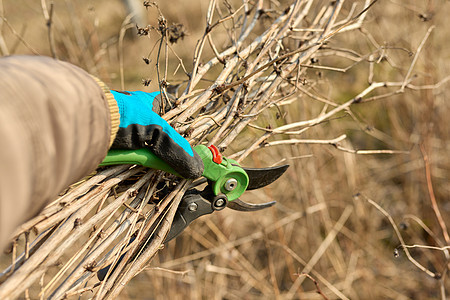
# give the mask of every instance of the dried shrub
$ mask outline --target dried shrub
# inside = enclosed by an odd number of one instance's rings
[[[199,277],[204,284],[196,297],[219,293],[224,298],[280,297],[287,298],[338,298],[399,297],[392,286],[386,289],[373,287],[373,278],[382,278],[382,285],[390,284],[390,276],[375,274],[395,270],[392,264],[386,261],[384,243],[398,256],[401,249],[421,272],[399,292],[409,294],[423,275],[437,280],[439,288],[430,293],[444,298],[448,264],[448,232],[434,195],[426,145],[422,148],[427,175],[426,186],[438,224],[430,230],[420,218],[406,215],[433,239],[433,250],[440,254],[415,260],[390,214],[366,194],[399,174],[376,169],[376,165],[389,169],[411,156],[411,141],[391,141],[389,136],[368,124],[363,117],[365,107],[410,91],[437,91],[448,82],[449,76],[432,83],[417,78],[414,71],[435,27],[430,25],[412,49],[380,43],[366,28],[366,20],[382,14],[380,9],[369,15],[378,3],[366,1],[349,4],[339,1],[294,1],[285,6],[260,1],[237,3],[219,3],[212,0],[206,13],[206,24],[193,52],[192,69],[188,69],[173,47],[191,38],[181,24],[169,25],[158,6],[145,0],[146,9],[157,11],[160,20],[153,26],[138,27],[138,35],[145,39],[154,32],[159,38],[143,61],[147,65],[154,63],[158,87],[164,94],[173,93],[178,99],[163,117],[193,144],[215,144],[229,156],[241,162],[252,157],[254,165],[264,165],[276,156],[293,164],[288,181],[273,189],[281,204],[280,217],[255,215],[264,230],[236,217],[231,225],[220,219],[221,230],[209,220],[189,231],[191,241],[184,241],[185,249],[169,245],[169,251],[160,255],[172,258],[165,260],[157,256],[183,193],[194,183],[160,172],[139,167],[119,166],[99,169],[98,173],[73,187],[43,210],[41,215],[21,226],[15,235],[24,239],[24,252],[18,256],[18,243],[14,242],[12,248],[12,264],[1,273],[0,298],[18,296],[40,280],[44,283],[37,289],[39,294],[53,299],[94,293],[97,299],[116,298],[132,278],[144,270],[153,258],[161,259],[156,264],[167,269],[185,267],[195,261],[205,274],[195,276],[183,271],[164,270],[160,276],[152,271],[151,285],[153,294],[179,295],[190,290],[183,284],[178,292],[173,291],[174,278],[191,284]],[[119,263],[103,282],[96,281],[96,271],[110,263]],[[337,94],[331,89],[330,81],[351,90],[352,84],[342,83],[353,76],[354,90]],[[398,186],[386,184],[377,199],[399,194]],[[329,169],[324,182],[319,179],[328,160],[339,156],[342,161]],[[370,173],[358,173],[359,157],[364,157],[368,172],[373,171],[378,177],[370,182]],[[390,115],[391,120],[398,135],[404,130],[398,115]],[[377,140],[374,145],[347,128],[356,128]],[[134,26],[124,21],[118,43],[121,50],[126,30]],[[122,87],[124,83],[124,59],[129,60],[126,53],[120,52]],[[51,41],[51,13],[44,7]],[[359,265],[360,256],[373,265],[368,269]],[[346,202],[334,195],[342,189],[347,195]],[[440,270],[431,270],[420,261],[427,261]],[[385,236],[394,233],[399,239],[396,243]],[[308,147],[313,154],[305,155],[300,146]],[[256,156],[255,151],[262,148],[271,150]],[[168,192],[157,193],[162,184],[166,185]],[[234,231],[244,232],[244,237],[235,238]],[[153,84],[149,79],[143,79],[144,87]],[[377,155],[389,158],[382,160],[369,158]],[[124,261],[118,262],[121,253],[126,253]],[[145,250],[138,247],[150,240]],[[314,145],[318,145],[323,149],[315,153]],[[52,274],[50,279],[43,280],[45,273]],[[56,55],[55,45],[51,43],[52,54]],[[313,155],[317,157],[316,162],[308,159]],[[403,62],[399,68],[394,60]],[[243,230],[247,224],[253,230]]]

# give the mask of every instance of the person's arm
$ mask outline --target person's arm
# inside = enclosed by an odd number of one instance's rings
[[[4,247],[5,243],[16,227],[39,212],[49,201],[54,200],[61,191],[94,170],[105,156],[114,139],[119,123],[119,114],[117,105],[111,93],[85,71],[73,65],[46,57],[24,56],[0,57],[0,247]]]
[[[132,149],[147,148],[164,161],[184,178],[196,178],[202,175],[204,167],[201,159],[188,142],[158,115],[161,98],[158,92],[151,93],[139,92],[121,92],[111,91],[105,84],[76,66],[46,57],[28,56],[0,57],[0,248],[2,248],[9,236],[18,225],[34,216],[66,187],[92,172],[104,158],[111,146],[116,149]]]

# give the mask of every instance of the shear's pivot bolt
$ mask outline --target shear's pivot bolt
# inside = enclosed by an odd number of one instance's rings
[[[212,205],[212,209],[216,211],[224,209],[227,206],[228,200],[227,196],[223,194],[216,195],[218,196],[213,197],[211,204]]]
[[[237,186],[237,180],[233,178],[229,179],[228,179],[225,184],[225,190],[229,191],[233,191]]]
[[[221,207],[225,204],[225,200],[223,199],[219,199],[215,202],[216,206]]]
[[[191,211],[196,211],[198,207],[198,206],[197,204],[193,202],[194,203],[190,203],[188,206],[188,210]]]

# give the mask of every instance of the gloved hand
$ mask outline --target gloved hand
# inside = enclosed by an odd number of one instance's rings
[[[119,107],[120,121],[119,129],[112,145],[111,149],[134,149],[147,148],[164,161],[184,178],[197,178],[202,175],[204,168],[202,160],[198,154],[193,150],[188,141],[178,133],[163,119],[158,115],[162,97],[159,96],[159,92],[148,93],[139,91],[129,92],[125,92],[111,91]]]

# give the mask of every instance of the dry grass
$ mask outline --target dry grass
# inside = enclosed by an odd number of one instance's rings
[[[172,3],[159,3],[160,12],[154,6],[148,9],[149,23],[157,28],[161,12],[169,23],[183,23],[189,35],[175,44],[159,43],[160,33],[151,29],[150,35],[133,39],[120,2],[100,1],[91,9],[87,1],[56,3],[52,13],[43,14],[40,3],[3,0],[1,52],[52,54],[81,66],[117,88],[155,90],[162,79],[181,86],[178,93],[180,105],[164,116],[194,143],[212,142],[226,149],[225,154],[241,160],[243,165],[260,167],[288,161],[292,165],[286,175],[272,186],[245,194],[245,200],[255,202],[276,199],[278,204],[269,210],[248,214],[226,210],[198,220],[182,235],[157,252],[168,221],[139,260],[130,265],[135,268],[120,274],[125,282],[142,269],[120,294],[121,299],[151,298],[284,299],[431,299],[448,297],[449,240],[447,226],[450,214],[449,155],[449,132],[445,117],[450,111],[446,95],[450,71],[446,17],[450,11],[449,4],[442,2],[403,4],[392,1],[377,2],[364,14],[358,15],[369,1],[349,2],[301,1],[286,14],[287,4],[267,3],[253,30],[238,48],[239,58],[233,48],[226,56],[219,55],[238,41],[243,12],[250,7],[236,1],[218,2],[213,16],[205,1],[181,9]],[[70,199],[85,192],[75,189],[62,200],[69,205],[54,216],[21,228],[25,233],[32,225],[41,232],[66,219],[38,251],[52,255],[31,255],[28,261],[0,286],[0,293],[8,286],[35,299],[44,288],[46,298],[58,285],[64,294],[71,283],[62,284],[64,278],[88,278],[99,266],[104,253],[114,245],[125,246],[129,234],[153,223],[156,215],[153,204],[144,206],[161,174],[117,167],[103,171],[78,188],[94,187],[86,197]],[[86,298],[112,296],[124,286],[111,279],[99,288],[94,279],[72,290]],[[3,267],[23,251],[27,257],[32,251],[25,241],[34,239],[36,234],[20,234],[16,250],[2,257]],[[171,214],[187,186],[184,180],[162,203],[159,211]],[[256,43],[261,48],[245,52],[249,44],[270,28],[283,39]],[[300,21],[293,28],[273,25],[276,18],[282,24],[294,16]],[[139,215],[124,207],[124,201],[149,218],[147,222],[136,223]],[[60,200],[44,211],[49,215],[60,209]],[[212,99],[219,105],[197,112]],[[117,197],[108,197],[110,188],[118,184]],[[205,34],[207,16],[215,27]],[[45,18],[52,19],[51,35],[45,25]],[[153,79],[148,87],[142,86],[142,79]],[[188,84],[182,66],[192,75]],[[52,286],[51,279],[67,266]],[[248,13],[248,25],[258,10]],[[46,41],[48,36],[53,36],[54,46]],[[204,73],[210,60],[215,65]],[[25,294],[26,282],[33,283]],[[141,57],[150,58],[148,66]],[[156,253],[150,264],[145,261]]]

